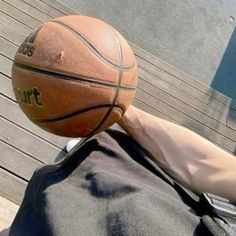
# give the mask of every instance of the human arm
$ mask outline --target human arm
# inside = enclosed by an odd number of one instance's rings
[[[132,106],[131,106],[119,122],[119,125],[131,136],[149,153],[152,160],[174,179],[188,188],[198,193],[209,192],[232,200],[236,200],[236,157],[221,149],[197,134],[183,127],[159,118],[155,117]]]

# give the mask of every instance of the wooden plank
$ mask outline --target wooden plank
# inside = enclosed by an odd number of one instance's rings
[[[151,74],[152,74],[158,78],[174,86],[180,90],[191,96],[192,96],[197,99],[211,107],[219,111],[221,111],[225,112],[226,109],[229,109],[229,104],[225,105],[227,104],[222,103],[205,93],[204,93],[190,85],[182,80],[180,80],[176,77],[163,70],[160,69],[154,65],[138,57],[137,58],[137,62],[138,60],[139,67]]]
[[[9,27],[5,25],[0,22],[0,37],[1,37],[18,46],[24,41],[25,37],[26,36],[22,36],[24,35],[18,33],[14,28]]]
[[[34,0],[33,2],[30,0],[22,0],[26,3],[32,7],[36,9],[42,13],[46,14],[49,18],[54,18],[56,17],[66,15],[60,11],[59,11],[53,7],[39,0]],[[46,20],[41,20],[44,21]],[[11,1],[13,0],[9,0]]]
[[[236,114],[235,110],[230,109],[227,122],[227,126],[235,130],[236,133]]]
[[[145,71],[149,74],[148,76],[152,78],[152,81],[157,80],[160,82],[160,86],[162,81],[165,82],[165,85],[169,84],[173,86],[177,89],[183,92],[184,96],[186,97],[185,102],[187,101],[192,103],[195,99],[195,101],[199,100],[199,102],[204,103],[207,105],[204,109],[206,109],[205,114],[219,121],[224,124],[226,124],[227,120],[228,119],[232,121],[231,117],[235,117],[236,115],[236,110],[232,109],[231,108],[232,104],[226,105],[222,103],[221,103],[208,95],[203,93],[187,84],[182,81],[178,81],[175,77],[171,77],[169,74],[157,69],[158,68],[149,63],[141,60],[139,64],[139,67],[145,69],[138,69],[141,73],[145,74],[144,70]],[[227,124],[230,128],[235,129],[235,125],[234,121]],[[187,99],[187,97],[193,97],[194,99]],[[195,107],[199,110],[200,106]],[[221,115],[221,113],[223,113],[226,115]],[[230,117],[228,118],[228,114],[230,114]],[[233,100],[230,101],[233,102]],[[206,107],[209,106],[209,108]],[[155,76],[156,78],[153,77]]]
[[[234,153],[236,149],[236,143],[231,140],[227,138],[201,123],[198,122],[198,121],[191,118],[187,115],[177,110],[173,107],[172,107],[168,104],[163,102],[158,99],[157,99],[150,93],[143,91],[138,88],[137,92],[136,93],[136,97],[140,100],[144,101],[146,104],[150,104],[154,109],[158,110],[163,113],[167,116],[170,117],[184,126],[206,138],[212,142],[232,153]]]
[[[22,201],[27,184],[27,182],[23,180],[12,174],[0,167],[0,195],[9,200],[13,202],[18,205],[20,205]]]
[[[16,53],[18,49],[18,48],[19,47],[5,39],[0,37],[0,54],[1,54],[6,57],[12,60],[13,60]]]
[[[11,72],[12,64],[13,62],[11,60],[0,54],[0,73],[1,73],[9,77],[11,76]]]
[[[34,135],[7,120],[7,119],[0,117],[0,140],[4,141],[4,142],[18,150],[19,150],[39,161],[46,164],[51,163],[53,163],[56,156],[61,150],[61,149],[54,146]]]
[[[23,36],[29,35],[32,31],[32,29],[26,26],[18,21],[7,15],[1,12],[0,13],[0,22],[5,25],[15,29],[15,31],[21,35],[25,35]]]
[[[224,105],[228,105],[231,103],[231,99],[223,94],[222,94],[215,90],[210,88],[201,82],[195,79],[194,79],[189,75],[181,71],[175,67],[165,62],[159,58],[156,57],[150,53],[140,48],[132,43],[130,43],[131,46],[137,56],[149,62],[150,62],[157,67],[167,72],[171,75],[174,76],[197,89],[217,100],[220,102],[226,104]]]
[[[35,7],[34,6],[35,1],[31,2],[31,4],[26,3],[24,0],[2,0],[13,6],[19,10],[29,15],[35,19],[41,22],[47,21],[47,20],[51,18],[51,17],[44,13],[45,12],[40,11]]]
[[[4,117],[4,118],[9,120],[14,123],[23,128],[39,137],[56,146],[60,148],[63,148],[66,143],[71,139],[69,138],[54,135],[49,133],[49,132],[43,130],[31,122],[24,114],[17,104],[11,100],[1,95],[0,96],[0,116]]]
[[[21,178],[28,181],[32,176],[34,172],[38,167],[42,166],[42,163],[33,159],[29,156],[22,152],[14,148],[1,140],[0,141],[0,151],[1,149],[0,167],[1,167],[8,171],[12,173],[15,173]]]
[[[186,93],[172,85],[162,80],[151,74],[140,68],[139,67],[138,74],[139,72],[140,87],[143,80],[144,81],[149,83],[155,87],[156,87],[167,93],[171,96],[174,96],[176,99],[188,104],[190,106],[200,111],[218,121],[224,124],[226,124],[228,112],[228,108],[225,107],[225,110],[221,111],[219,111],[216,109],[209,106],[201,101]]]
[[[0,75],[0,83],[1,85],[0,90],[0,94],[4,94],[3,95],[10,98],[11,99],[16,101],[15,96],[13,92],[12,86],[11,79],[1,74]]]
[[[19,208],[19,206],[5,198],[1,196],[0,197],[0,231],[1,231],[11,226],[12,223]],[[1,234],[2,236],[2,232],[0,232]]]
[[[10,16],[14,19],[18,21],[24,25],[32,29],[35,29],[40,23],[41,22],[32,17],[30,15],[23,12],[19,10],[13,6],[8,3],[11,0],[8,0],[8,2],[6,2],[2,0],[0,0],[0,7],[1,5],[0,11]]]
[[[9,125],[7,119],[10,117],[5,117],[5,125],[0,123],[2,139],[3,139],[5,135],[5,141],[7,140],[6,137],[13,142],[13,146],[17,148],[22,150],[30,155],[37,157],[45,163],[52,162],[61,149],[68,140],[68,138],[64,138],[56,136],[48,138],[52,135],[47,132],[43,131],[43,137],[39,137],[19,127],[14,124]],[[13,101],[15,98],[12,87],[10,79],[0,74],[0,82],[1,86],[0,89],[0,93],[5,95],[6,97],[10,97]],[[57,143],[53,145],[44,141],[48,139],[50,142],[52,141]],[[59,138],[61,140],[60,144],[61,148],[58,148],[58,142]],[[43,156],[41,150],[47,150]],[[30,120],[25,124],[31,124]],[[3,117],[0,117],[0,120],[3,120]],[[36,135],[40,135],[39,131]],[[20,139],[17,137],[25,137]],[[37,143],[37,147],[33,144]],[[38,128],[40,131],[42,130]],[[38,150],[34,150],[37,148]],[[17,107],[19,110],[18,106]],[[23,111],[18,111],[21,112]]]
[[[73,10],[67,7],[61,3],[58,2],[54,0],[41,0],[41,2],[43,2],[48,5],[52,7],[62,13],[66,15],[75,14],[76,14],[76,11]]]
[[[235,142],[236,142],[236,132],[230,128],[207,115],[197,110],[193,107],[189,106],[188,104],[177,99],[173,96],[167,93],[147,82],[142,80],[140,80],[139,84],[139,88],[155,97],[156,99],[160,100],[164,103],[167,104],[177,110],[204,125],[219,133]]]
[[[149,104],[145,103],[146,102],[141,100],[138,98],[136,96],[132,103],[132,105],[133,105],[142,110],[159,118],[164,119],[173,123],[178,124],[179,124],[178,122],[169,117],[162,113],[158,110],[154,108]]]

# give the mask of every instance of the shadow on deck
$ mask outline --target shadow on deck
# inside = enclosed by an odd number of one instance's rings
[[[229,105],[230,109],[229,108],[228,116],[227,125],[232,128],[236,126],[236,72],[236,64],[235,66],[236,58],[236,28],[234,28],[230,39],[219,66],[216,72],[213,80],[211,84],[211,87],[215,89],[233,100],[229,101]]]

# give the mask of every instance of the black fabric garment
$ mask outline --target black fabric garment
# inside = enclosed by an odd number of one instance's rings
[[[108,130],[97,135],[88,140],[64,160],[59,163],[42,167],[35,172],[27,188],[23,202],[15,218],[10,231],[10,236],[32,235],[36,236],[59,235],[57,236],[92,235],[156,235],[180,235],[204,235],[205,229],[201,226],[199,218],[195,211],[184,202],[181,195],[174,186],[174,182],[155,164],[148,157],[138,144],[125,134],[117,131]]]

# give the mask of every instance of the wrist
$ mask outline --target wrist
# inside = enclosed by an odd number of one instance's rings
[[[141,119],[142,114],[141,110],[131,105],[119,121],[118,123],[126,132],[132,136],[136,136],[136,133],[139,132],[141,127],[142,127],[141,123],[142,117]]]

